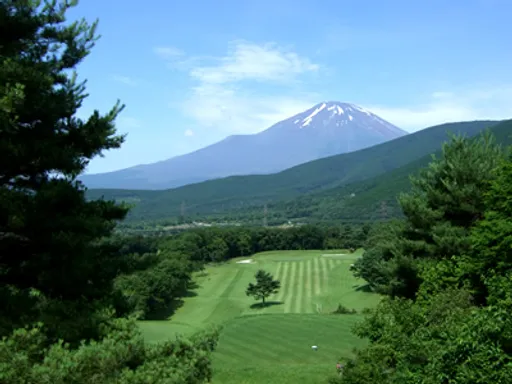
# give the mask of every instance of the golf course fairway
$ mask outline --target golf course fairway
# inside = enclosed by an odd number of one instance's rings
[[[188,335],[211,325],[223,325],[218,347],[213,356],[214,375],[213,384],[312,383],[326,382],[329,375],[336,375],[335,362],[351,357],[354,347],[364,346],[365,342],[351,333],[352,327],[363,317],[359,314],[331,314],[340,305],[359,311],[376,305],[380,299],[378,295],[364,291],[364,281],[354,278],[349,269],[351,264],[360,256],[361,252],[349,253],[345,251],[275,251],[256,254],[250,257],[234,259],[222,264],[207,266],[205,271],[196,274],[195,281],[198,286],[169,320],[141,321],[140,326],[147,341],[156,342],[171,338],[178,334]],[[268,298],[268,306],[262,307],[251,297],[246,296],[245,291],[249,283],[254,281],[254,275],[259,268],[268,271],[282,283],[278,293]],[[319,347],[315,352],[311,347],[315,345]]]

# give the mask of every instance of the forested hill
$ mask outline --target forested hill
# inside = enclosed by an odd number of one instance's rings
[[[351,153],[329,157],[304,164],[272,175],[240,176],[214,180],[163,191],[117,190],[88,190],[88,197],[122,200],[136,204],[129,216],[127,221],[156,220],[179,216],[184,209],[187,215],[205,215],[225,213],[229,211],[259,207],[264,204],[291,199],[305,194],[324,191],[372,178],[402,167],[436,151],[448,137],[448,133],[459,133],[474,136],[486,128],[500,123],[495,121],[474,121],[445,124],[433,127],[369,148]]]
[[[267,209],[267,218],[272,224],[290,220],[316,222],[329,222],[334,221],[359,222],[383,220],[402,215],[398,202],[397,197],[401,192],[407,192],[410,188],[410,175],[417,175],[419,170],[427,166],[432,160],[432,155],[427,155],[402,167],[370,179],[315,193],[308,194],[295,198],[268,204]],[[235,219],[246,221],[261,222],[262,216],[262,207],[241,209],[211,217],[218,220]],[[498,143],[504,146],[512,145],[512,120],[508,120],[497,125],[490,129]],[[438,158],[441,154],[441,149],[434,153]]]

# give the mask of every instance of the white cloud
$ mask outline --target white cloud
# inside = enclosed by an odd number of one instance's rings
[[[318,71],[319,65],[312,63],[309,59],[300,57],[297,53],[287,50],[282,49],[273,43],[267,43],[262,45],[252,44],[245,42],[239,41],[231,44],[229,52],[227,56],[218,59],[219,65],[194,68],[191,72],[191,76],[204,83],[213,84],[221,84],[245,80],[268,81],[279,82],[289,80],[296,76],[309,71]]]
[[[117,75],[113,75],[112,78],[114,81],[127,85],[131,86],[135,86],[138,85],[138,82],[132,78],[127,76]]]
[[[389,107],[381,105],[365,105],[365,107],[381,117],[402,128],[412,132],[423,128],[448,122],[479,120],[499,120],[512,118],[512,86],[506,87],[494,87],[477,88],[455,92],[442,91],[434,92],[431,96],[429,102],[420,105],[408,107]]]
[[[190,137],[194,135],[194,131],[190,129],[188,129],[184,131],[184,136]]]
[[[181,105],[183,112],[201,126],[216,130],[225,134],[258,132],[281,120],[310,107],[317,102],[317,97],[310,94],[303,94],[297,90],[300,84],[300,77],[305,74],[318,72],[319,66],[289,49],[285,49],[273,43],[259,45],[241,41],[234,41],[230,45],[226,56],[213,58],[189,58],[187,70],[190,78],[197,83],[190,89],[188,96]],[[247,86],[248,82],[257,87]]]
[[[185,55],[183,51],[177,48],[169,46],[158,46],[160,47],[155,47],[153,50],[157,55],[165,59],[173,58]]]
[[[256,44],[240,41],[235,41],[228,45],[227,55],[219,57],[208,57],[188,56],[173,48],[165,47],[155,48],[155,52],[166,60],[170,68],[185,71],[194,83],[178,104],[173,104],[173,108],[180,108],[183,113],[195,121],[197,129],[206,128],[224,135],[240,133],[254,133],[265,129],[278,122],[304,110],[327,97],[309,92],[302,92],[305,76],[319,73],[321,68],[323,77],[326,72],[324,68],[293,51],[279,46],[274,43]],[[476,86],[472,89],[442,89],[429,95],[423,104],[395,106],[383,104],[372,105],[362,103],[364,107],[401,128],[412,131],[447,122],[484,119],[501,119],[512,118],[512,87]]]

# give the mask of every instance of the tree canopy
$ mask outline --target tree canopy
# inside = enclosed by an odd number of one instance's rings
[[[85,82],[79,82],[74,69],[89,53],[97,39],[95,32],[97,23],[89,24],[83,20],[65,24],[65,12],[77,2],[2,1],[0,7],[3,32],[1,32],[0,101],[0,296],[9,303],[10,311],[2,311],[2,335],[25,322],[51,317],[55,320],[45,322],[49,329],[52,324],[61,323],[53,331],[55,337],[76,338],[93,335],[77,331],[78,327],[64,325],[68,318],[83,314],[82,331],[89,329],[91,333],[95,325],[86,326],[85,319],[94,320],[95,307],[109,292],[120,262],[115,250],[100,246],[98,240],[111,234],[117,220],[123,219],[128,211],[124,207],[108,201],[86,201],[84,187],[74,179],[84,170],[91,159],[106,150],[118,148],[125,138],[116,134],[114,121],[123,108],[118,102],[106,115],[96,111],[86,120],[75,117],[85,97]]]
[[[382,235],[370,237],[373,248],[369,249],[357,267],[357,272],[369,280],[374,287],[388,296],[356,329],[358,335],[371,341],[366,349],[359,351],[355,359],[348,364],[340,381],[349,384],[368,383],[503,383],[512,381],[512,321],[509,315],[511,309],[512,231],[510,224],[512,216],[512,158],[494,144],[488,135],[474,141],[456,137],[444,147],[443,157],[434,161],[413,184],[417,189],[410,195],[402,196],[400,200],[406,219],[395,227],[396,238]]]
[[[127,208],[112,201],[86,199],[84,186],[75,178],[86,169],[90,159],[122,144],[124,137],[116,133],[115,120],[124,107],[118,102],[105,115],[96,110],[85,120],[76,116],[86,96],[84,82],[79,82],[75,70],[92,49],[97,39],[95,22],[90,24],[83,20],[69,23],[65,14],[77,1],[4,0],[0,3],[0,382],[8,384],[23,383],[188,383],[200,383],[210,379],[212,372],[209,356],[217,342],[216,330],[187,340],[179,339],[153,346],[145,343],[133,319],[121,318],[114,311],[116,292],[114,284],[124,273],[154,265],[153,276],[159,276],[160,287],[155,288],[142,278],[153,297],[162,297],[153,291],[172,289],[172,295],[186,288],[182,284],[188,281],[190,266],[182,256],[168,253],[130,258],[124,253],[122,243],[112,238],[113,228],[127,213]],[[169,271],[173,271],[175,279],[164,278]]]
[[[269,297],[270,295],[275,294],[279,291],[280,287],[280,283],[278,280],[274,280],[272,275],[270,273],[263,270],[258,270],[255,275],[256,283],[249,283],[245,293],[249,296],[253,296],[257,300],[262,300],[262,304],[265,305],[265,299]]]

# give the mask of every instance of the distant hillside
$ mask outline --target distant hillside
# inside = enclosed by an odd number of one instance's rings
[[[320,192],[301,196],[287,201],[281,201],[267,205],[267,213],[269,221],[282,222],[286,220],[301,221],[352,221],[356,222],[365,221],[372,221],[400,216],[401,213],[397,198],[400,193],[410,190],[410,184],[409,177],[418,173],[420,169],[427,166],[432,160],[431,155],[427,155],[404,166],[373,178]],[[512,119],[494,126],[491,130],[499,143],[505,146],[512,145]],[[235,218],[247,221],[261,221],[262,215],[262,210],[259,206],[257,209],[248,209],[231,212],[226,218]],[[439,149],[435,154],[439,157],[441,153]]]
[[[151,164],[140,165],[117,171],[100,174],[81,175],[80,179],[90,188],[143,189],[161,190],[197,182],[235,175],[266,174],[274,173],[305,162],[333,155],[350,152],[369,147],[406,135],[407,133],[363,108],[352,104],[335,102],[323,102],[305,111],[280,122],[257,134],[231,136],[219,142],[193,152]]]
[[[183,202],[186,215],[222,215],[228,212],[233,213],[257,207],[260,211],[263,204],[292,199],[310,193],[320,193],[353,183],[373,178],[417,161],[421,163],[422,159],[439,149],[442,143],[448,139],[447,132],[462,133],[473,136],[487,127],[495,126],[498,122],[492,121],[476,121],[446,124],[429,128],[370,148],[347,154],[339,155],[307,163],[276,174],[260,176],[241,176],[209,181],[165,191],[99,190],[90,190],[88,194],[91,199],[103,196],[108,199],[122,200],[136,204],[130,215],[129,220],[156,220],[179,216]],[[310,198],[306,196],[301,199]]]

